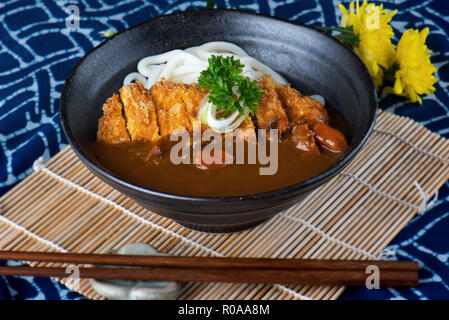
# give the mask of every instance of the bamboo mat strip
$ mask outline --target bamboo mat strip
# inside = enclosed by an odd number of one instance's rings
[[[93,252],[102,253],[120,248],[127,243],[140,241],[151,244],[160,251],[174,255],[205,256],[233,256],[288,258],[376,259],[385,247],[416,214],[425,212],[433,195],[449,178],[449,141],[431,132],[410,119],[396,116],[380,111],[374,131],[364,147],[346,169],[328,183],[309,195],[306,200],[279,214],[263,224],[252,229],[230,234],[210,234],[187,229],[173,221],[148,211],[91,174],[68,146],[45,164],[36,163],[34,172],[0,199],[0,250],[29,250],[69,252]],[[179,299],[336,299],[343,291],[344,287],[318,286],[296,286],[249,284],[187,283]],[[88,280],[82,280],[78,291],[91,299],[103,299],[90,287]],[[39,263],[42,266],[58,264]],[[66,279],[58,279],[64,284]],[[72,289],[71,283],[65,284]]]

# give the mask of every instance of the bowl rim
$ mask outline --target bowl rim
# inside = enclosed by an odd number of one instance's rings
[[[74,67],[65,81],[60,100],[60,120],[63,131],[70,145],[78,157],[92,170],[96,173],[113,181],[114,183],[149,196],[153,196],[176,200],[206,202],[210,203],[219,202],[236,202],[256,200],[266,200],[282,195],[289,194],[293,194],[301,190],[305,190],[317,183],[319,183],[331,178],[347,165],[354,157],[364,145],[372,132],[376,121],[378,112],[377,93],[374,83],[365,65],[355,53],[339,41],[325,32],[302,23],[264,14],[235,9],[219,8],[221,9],[197,9],[175,12],[168,14],[155,17],[119,32],[104,41],[92,49],[79,60]],[[327,38],[345,51],[359,62],[356,66],[357,70],[371,88],[370,102],[371,110],[370,118],[371,124],[360,141],[351,151],[329,168],[321,173],[301,182],[281,188],[265,192],[239,196],[221,196],[215,197],[183,195],[149,189],[131,183],[118,177],[94,163],[81,149],[71,132],[68,122],[67,115],[64,111],[66,103],[66,98],[71,81],[80,65],[92,54],[97,50],[106,45],[116,37],[131,30],[139,28],[147,24],[172,16],[179,16],[185,15],[198,14],[199,12],[218,14],[229,14],[248,15],[295,25],[309,30]]]

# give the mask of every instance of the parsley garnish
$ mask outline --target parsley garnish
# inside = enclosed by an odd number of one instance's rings
[[[209,64],[208,68],[201,72],[198,82],[200,89],[207,88],[209,91],[209,102],[216,106],[218,111],[223,111],[219,117],[224,117],[233,112],[237,111],[243,115],[244,113],[242,106],[246,107],[254,116],[254,112],[257,108],[264,91],[258,85],[256,80],[252,81],[247,77],[243,77],[241,74],[244,65],[240,63],[240,60],[235,60],[233,56],[225,57],[212,55],[208,60]],[[234,93],[233,87],[237,88]]]

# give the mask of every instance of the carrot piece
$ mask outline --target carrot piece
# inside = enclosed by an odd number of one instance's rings
[[[347,142],[345,137],[340,131],[320,122],[314,125],[313,130],[315,134],[315,139],[317,143],[331,151],[339,153],[344,151],[347,147]]]

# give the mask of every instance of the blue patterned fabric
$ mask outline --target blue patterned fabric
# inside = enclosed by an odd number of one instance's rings
[[[78,60],[104,39],[99,32],[111,29],[119,31],[159,15],[196,8],[205,8],[207,1],[139,0],[74,0],[66,1],[38,0],[0,1],[0,144],[0,196],[32,172],[32,163],[41,155],[47,160],[68,144],[60,128],[58,116],[59,97],[65,79]],[[449,186],[447,182],[439,193],[438,200],[433,208],[411,221],[401,233],[392,241],[390,248],[396,249],[397,259],[417,259],[422,265],[419,288],[369,290],[348,288],[340,299],[449,299]],[[408,103],[398,97],[384,97],[380,104],[382,108],[417,120],[436,133],[449,138],[449,14],[449,2],[445,0],[389,0],[383,2],[386,8],[400,10],[392,22],[397,36],[409,28],[430,28],[429,46],[434,52],[432,59],[439,71],[435,94],[425,97],[422,106]],[[338,26],[339,14],[336,6],[339,1],[323,0],[303,0],[299,1],[283,0],[223,0],[217,2],[220,7],[235,7],[298,21],[317,26]],[[83,298],[55,281],[47,278],[15,277],[0,277],[0,299],[78,299]],[[78,5],[80,12],[80,26],[72,32],[66,28],[67,8],[71,4]],[[8,262],[10,266],[18,262]]]

